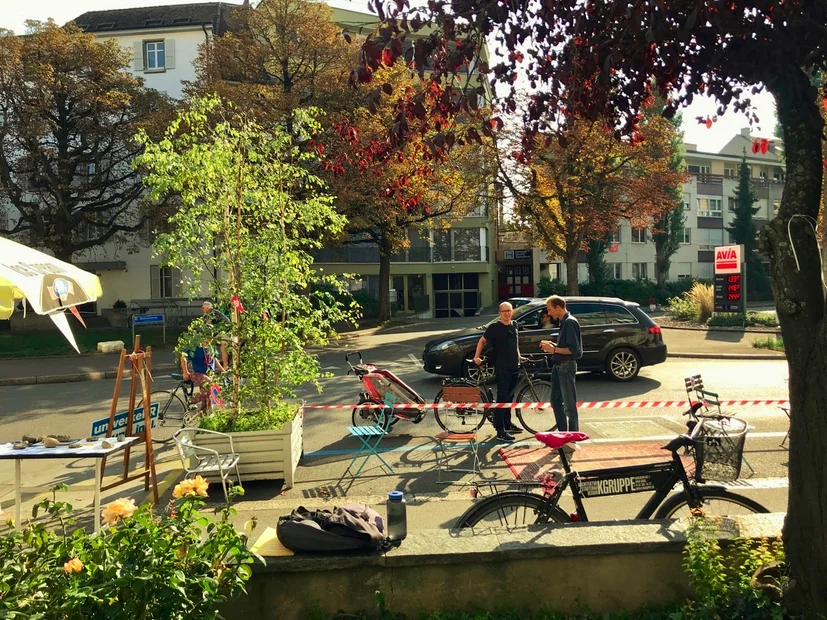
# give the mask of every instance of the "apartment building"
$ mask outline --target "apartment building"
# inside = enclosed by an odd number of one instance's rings
[[[397,309],[414,310],[438,316],[458,316],[473,313],[493,301],[496,270],[494,248],[496,233],[488,215],[492,210],[489,199],[483,196],[473,213],[447,230],[422,231],[410,229],[410,249],[394,257],[391,272],[392,302]],[[146,85],[175,98],[182,98],[183,82],[195,79],[194,61],[202,43],[233,29],[232,11],[242,5],[222,2],[209,2],[85,12],[73,20],[80,27],[103,41],[113,39],[132,53],[132,72],[144,79]],[[74,255],[75,264],[101,277],[103,293],[97,304],[97,311],[111,307],[116,300],[135,301],[142,310],[167,308],[172,312],[188,303],[182,296],[180,275],[152,253],[150,236],[144,233],[137,247],[126,248],[112,242]],[[375,246],[357,244],[345,247],[332,247],[317,252],[317,262],[326,273],[358,275],[349,282],[352,290],[378,291],[379,256]],[[331,0],[334,22],[355,36],[365,36],[379,20],[375,15],[354,10],[350,2]]]
[[[686,218],[680,250],[672,257],[669,281],[690,277],[709,279],[713,278],[713,247],[734,243],[726,229],[734,218],[736,188],[738,184],[738,169],[745,150],[752,175],[751,184],[758,201],[753,205],[760,210],[752,217],[758,230],[777,214],[785,184],[785,164],[772,141],[766,154],[751,152],[753,137],[745,127],[717,153],[700,152],[695,144],[684,143],[685,157],[689,179],[684,185],[682,204]],[[498,291],[499,297],[532,294],[539,279],[544,275],[566,281],[565,264],[550,257],[547,261],[545,252],[537,248],[531,248],[512,233],[500,237],[498,259],[501,276]],[[655,249],[650,230],[632,227],[627,221],[619,226],[606,254],[613,279],[655,278]],[[581,251],[578,277],[581,282],[589,279],[585,256]],[[513,272],[518,266],[520,281]],[[526,274],[532,274],[529,282],[525,281]]]

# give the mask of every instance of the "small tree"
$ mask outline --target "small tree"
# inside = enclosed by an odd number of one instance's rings
[[[655,222],[652,232],[652,238],[655,245],[655,265],[658,288],[665,289],[666,283],[671,265],[671,259],[678,250],[683,237],[683,231],[686,219],[682,205],[678,203],[678,206],[667,212]]]
[[[610,269],[605,257],[606,252],[610,243],[607,238],[590,240],[586,254],[588,270],[589,284],[603,285],[610,278]]]
[[[263,127],[213,98],[197,100],[169,126],[162,141],[154,142],[143,132],[137,137],[147,150],[136,162],[148,170],[145,180],[156,199],[169,194],[178,195],[182,206],[170,220],[171,230],[157,238],[154,249],[170,265],[182,270],[187,290],[194,296],[202,292],[201,274],[205,269],[220,276],[208,282],[213,299],[229,304],[234,300],[231,317],[233,397],[225,430],[254,430],[281,425],[293,412],[275,407],[279,398],[294,395],[293,387],[309,381],[319,387],[320,368],[318,360],[304,349],[308,345],[323,345],[334,335],[333,323],[353,318],[351,310],[336,302],[331,291],[343,292],[339,280],[317,273],[308,251],[319,247],[323,231],[342,231],[346,220],[337,214],[321,180],[306,171],[316,156],[300,147],[320,128],[312,111],[296,110],[290,118],[291,132],[282,124]],[[197,320],[181,342],[199,344],[216,336],[208,325]],[[248,408],[261,414],[245,420],[238,415]],[[328,286],[310,292],[311,283],[322,281]]]
[[[652,231],[652,238],[655,245],[655,266],[657,285],[661,290],[665,290],[672,258],[679,249],[686,220],[682,202],[683,182],[678,182],[666,190],[675,208],[666,210],[661,217],[655,219]],[[678,112],[668,120],[675,129],[671,139],[672,150],[668,168],[673,171],[682,171],[685,167],[685,162],[683,144],[683,134],[680,129],[682,122],[682,114]],[[653,105],[645,109],[645,115],[662,114],[666,103],[659,95],[655,93]]]
[[[750,292],[759,292],[766,291],[769,287],[768,279],[757,251],[758,245],[753,217],[760,209],[752,206],[758,200],[752,189],[750,167],[747,163],[745,149],[739,169],[739,181],[734,193],[735,207],[735,215],[730,225],[725,228],[732,235],[733,243],[743,245],[747,270],[747,285]]]

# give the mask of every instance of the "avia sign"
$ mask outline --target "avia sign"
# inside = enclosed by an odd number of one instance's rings
[[[734,246],[719,246],[714,249],[714,274],[725,274],[740,273],[741,269],[742,255],[742,245],[736,245]]]

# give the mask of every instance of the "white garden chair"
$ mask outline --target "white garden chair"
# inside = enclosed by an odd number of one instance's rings
[[[234,452],[233,441],[231,435],[215,431],[197,428],[182,428],[174,432],[173,436],[186,476],[199,474],[203,475],[220,476],[225,497],[228,498],[228,478],[234,469],[238,482],[241,482],[238,466],[240,455]],[[227,438],[229,441],[230,453],[220,454],[217,450],[197,445],[196,441],[199,434],[215,435]]]

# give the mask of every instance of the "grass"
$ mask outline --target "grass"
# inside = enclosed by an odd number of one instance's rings
[[[59,331],[56,328],[25,332],[9,332],[0,334],[0,358],[15,358],[75,355],[75,351]],[[73,325],[73,332],[81,353],[96,353],[97,343],[102,341],[121,340],[125,343],[127,349],[131,350],[132,338],[132,330],[121,328],[105,328],[86,329]],[[166,345],[163,341],[163,331],[157,328],[147,329],[140,330],[142,348],[148,346],[155,348],[173,348],[182,330],[166,328]]]
[[[784,352],[785,350],[783,339],[770,336],[763,339],[757,339],[752,342],[753,348],[768,349],[774,351]]]

